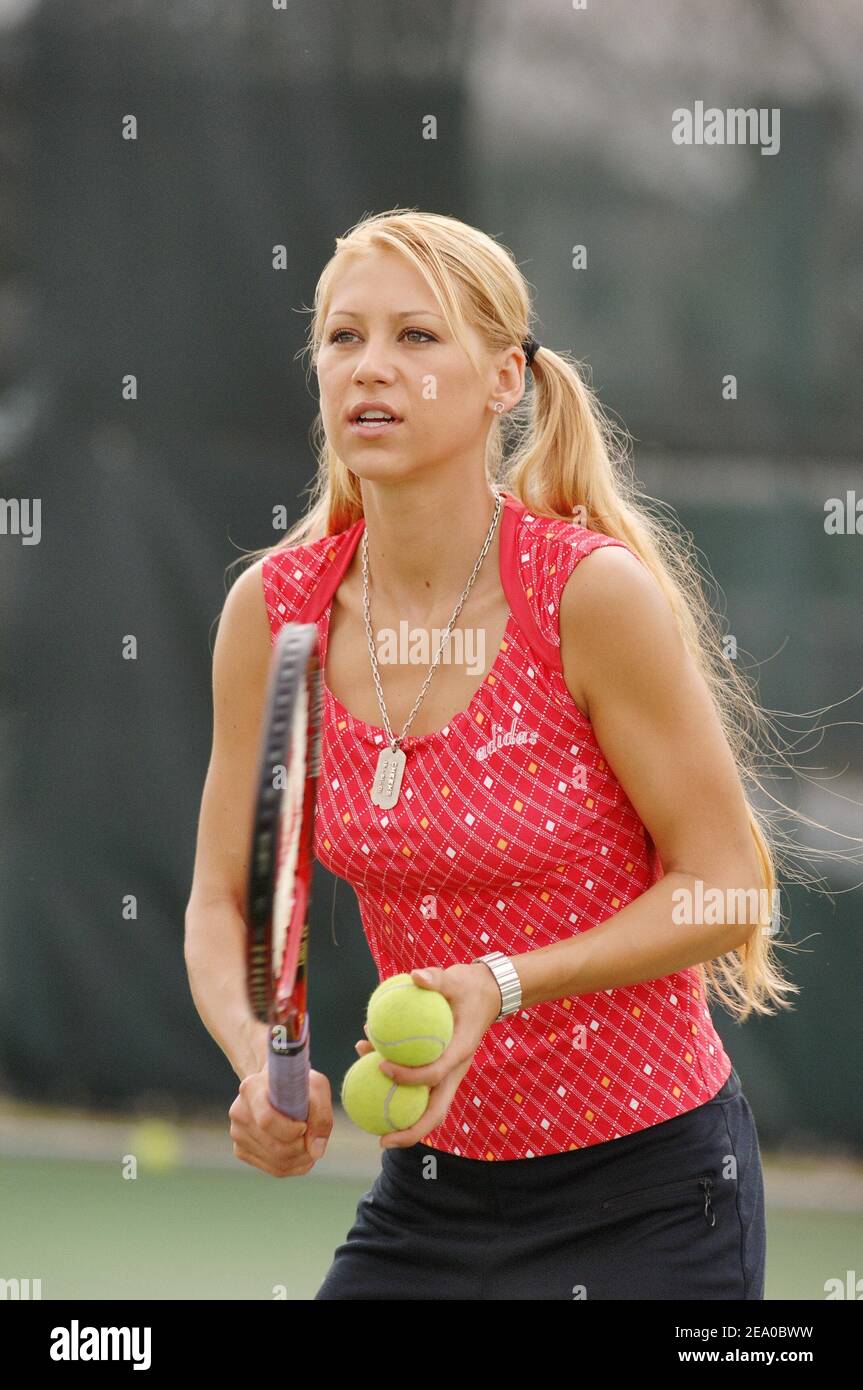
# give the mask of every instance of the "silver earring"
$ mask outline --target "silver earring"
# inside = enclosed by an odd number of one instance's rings
[[[500,401],[496,401],[493,405],[494,412],[500,413],[504,411],[504,403]]]

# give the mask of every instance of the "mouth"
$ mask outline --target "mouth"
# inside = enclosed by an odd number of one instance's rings
[[[348,424],[351,432],[361,436],[370,437],[377,437],[393,430],[401,424],[402,420],[387,409],[369,406],[365,408],[359,407],[350,413]]]
[[[350,422],[350,429],[352,433],[362,436],[380,436],[397,428],[403,422],[397,418],[391,418],[387,420],[376,420],[366,421],[361,418],[355,421]]]

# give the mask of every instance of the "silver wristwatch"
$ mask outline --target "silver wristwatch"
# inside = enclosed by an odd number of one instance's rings
[[[520,1009],[522,1000],[521,981],[510,959],[500,952],[492,952],[476,959],[475,963],[484,962],[494,975],[500,990],[501,998],[501,1010],[493,1021],[497,1022]]]

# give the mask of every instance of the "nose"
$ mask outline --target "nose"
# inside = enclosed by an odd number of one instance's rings
[[[385,381],[392,379],[392,369],[386,366],[387,354],[387,349],[385,344],[374,345],[370,339],[366,344],[356,363],[353,374],[353,380],[358,384],[370,379]]]

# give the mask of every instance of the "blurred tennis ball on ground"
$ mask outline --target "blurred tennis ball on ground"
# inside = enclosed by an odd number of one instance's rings
[[[439,991],[423,988],[414,982],[409,973],[396,975],[381,983],[371,995],[367,1011],[366,1024],[369,1039],[377,1051],[388,1060],[407,1066],[422,1066],[433,1062],[441,1055],[452,1038],[454,1024],[450,1003]]]
[[[427,1109],[430,1088],[425,1085],[399,1085],[380,1071],[381,1056],[375,1051],[370,1051],[356,1061],[345,1074],[341,1090],[341,1105],[355,1125],[372,1134],[381,1135],[412,1127]]]
[[[130,1153],[136,1157],[140,1166],[151,1171],[166,1171],[176,1166],[179,1160],[182,1148],[180,1135],[176,1126],[169,1122],[157,1119],[151,1119],[140,1122],[133,1127],[130,1138]]]

